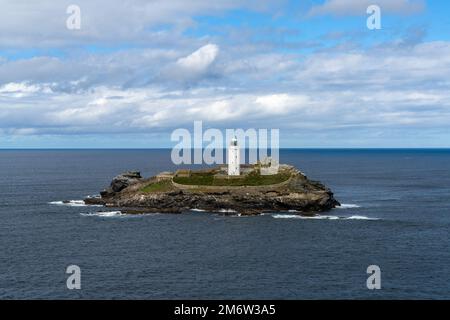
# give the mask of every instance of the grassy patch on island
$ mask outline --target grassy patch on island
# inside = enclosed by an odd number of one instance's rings
[[[170,180],[163,180],[161,181],[152,183],[147,185],[139,190],[145,193],[158,192],[166,192],[172,190],[173,188],[172,184]]]
[[[210,174],[193,173],[190,177],[175,177],[174,176],[173,181],[180,184],[189,185],[213,185],[214,178],[212,174]]]
[[[239,178],[219,179],[214,178],[213,174],[203,173],[194,173],[189,177],[174,177],[173,181],[180,184],[188,185],[211,186],[260,186],[276,184],[286,181],[290,175],[283,173],[279,173],[274,175],[270,175],[250,174]]]

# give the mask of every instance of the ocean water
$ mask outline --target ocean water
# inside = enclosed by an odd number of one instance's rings
[[[86,207],[75,201],[96,193],[109,184],[112,177],[128,169],[139,169],[145,177],[176,167],[170,163],[170,150],[2,150],[0,154],[0,299],[24,298],[177,299],[400,299],[450,299],[450,150],[281,150],[281,162],[296,165],[309,177],[321,181],[332,189],[343,206],[312,219],[299,218],[293,213],[276,213],[253,217],[226,216],[195,211],[179,215],[152,214],[140,216],[122,215],[119,211],[96,207]],[[65,267],[73,264],[81,268],[81,290],[67,290]],[[366,286],[368,265],[378,265],[381,270],[381,290],[368,290]],[[75,200],[69,205],[61,205],[61,200]]]

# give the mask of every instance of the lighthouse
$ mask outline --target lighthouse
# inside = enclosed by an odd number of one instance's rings
[[[236,136],[231,140],[231,141],[230,145],[228,149],[228,175],[231,176],[239,176],[240,174],[240,150],[238,144],[238,142]]]

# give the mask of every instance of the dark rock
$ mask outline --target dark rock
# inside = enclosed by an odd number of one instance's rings
[[[88,205],[105,205],[105,201],[102,198],[98,197],[89,197],[85,199],[84,200],[85,204]]]
[[[114,194],[114,193],[111,188],[109,188],[100,192],[100,196],[103,198],[109,198],[113,196]]]
[[[102,198],[109,198],[113,197],[116,193],[120,192],[129,186],[137,183],[141,181],[142,177],[139,171],[127,171],[113,178],[109,187],[99,193]]]
[[[139,182],[142,178],[139,171],[130,171],[121,174],[115,177],[112,181],[110,187],[111,188],[113,192],[119,192],[121,191],[130,185]]]

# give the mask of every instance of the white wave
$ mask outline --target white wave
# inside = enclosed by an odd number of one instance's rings
[[[80,213],[80,215],[85,216],[90,216],[107,217],[111,217],[124,216],[127,214],[124,214],[120,211],[108,211],[110,212],[104,211],[99,211],[101,212],[87,213]]]
[[[227,215],[229,217],[246,218],[254,217],[256,216],[250,215],[244,215],[246,214],[242,215],[241,213],[235,213],[237,214]]]
[[[100,194],[96,194],[94,195],[89,195],[85,197],[87,198],[99,198],[102,196]]]
[[[276,214],[272,215],[273,218],[292,219],[302,219],[323,220],[380,220],[377,218],[372,218],[364,216],[359,216],[357,215],[348,217],[336,216],[326,215],[304,216],[300,215],[280,214]]]
[[[85,207],[89,206],[96,207],[102,207],[102,205],[91,205],[85,204],[84,200],[71,200],[69,201],[57,201],[49,202],[49,204],[54,205],[66,206],[77,207]]]
[[[130,218],[134,217],[153,216],[162,214],[160,213],[144,213],[132,214],[124,213],[121,211],[99,211],[95,212],[79,213],[83,216],[94,217],[125,217]]]
[[[355,215],[355,216],[346,217],[345,219],[348,220],[379,220],[379,218],[372,218],[364,216]]]
[[[340,204],[342,205],[335,208],[338,209],[347,209],[360,208],[360,206],[355,204]]]
[[[315,219],[320,220],[322,219],[335,220],[340,218],[337,216],[322,215],[308,216],[297,215],[281,214],[276,214],[271,216],[274,218],[295,219]]]
[[[235,213],[238,211],[231,209],[221,209],[217,212],[224,213]]]
[[[212,210],[212,212],[229,213],[236,213],[237,211],[230,209],[221,209],[216,211]],[[193,209],[189,209],[189,211],[198,212],[207,212],[207,210],[200,209],[194,208]]]

